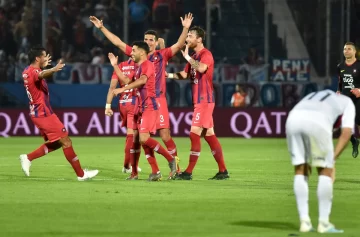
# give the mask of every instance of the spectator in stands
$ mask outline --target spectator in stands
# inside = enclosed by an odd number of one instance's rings
[[[152,7],[152,13],[154,26],[156,29],[168,31],[171,27],[171,23],[173,22],[173,16],[175,16],[176,8],[176,1],[174,0],[155,0]]]
[[[210,6],[211,22],[211,34],[215,36],[218,30],[218,24],[221,20],[221,13],[220,0],[213,0],[210,2]]]
[[[251,71],[257,67],[262,65],[264,62],[263,58],[261,57],[256,49],[257,48],[251,47],[248,52],[248,54],[243,60],[242,59],[243,63],[240,67],[240,74],[244,75],[245,81],[247,81],[250,79]]]
[[[92,51],[92,55],[93,57],[91,63],[92,64],[96,65],[103,64],[104,64],[105,60],[105,57],[101,48],[94,48]]]
[[[131,29],[129,32],[131,41],[133,41],[143,39],[143,34],[147,28],[147,21],[150,14],[150,11],[148,7],[144,4],[142,0],[135,0],[129,4],[130,29]]]
[[[231,107],[245,107],[246,105],[246,101],[247,95],[244,91],[240,86],[241,85],[236,85],[235,87],[235,91],[233,95],[232,94],[231,103]]]

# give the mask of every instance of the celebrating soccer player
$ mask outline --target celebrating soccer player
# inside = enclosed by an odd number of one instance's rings
[[[355,122],[360,132],[360,70],[360,62],[355,58],[356,53],[356,49],[354,43],[350,42],[346,42],[344,46],[343,53],[345,58],[345,62],[340,63],[337,67],[339,80],[337,93],[340,93],[350,97],[355,105],[356,111],[356,115]],[[358,155],[359,142],[354,133],[351,137],[352,148],[353,148],[352,155],[355,159]]]
[[[310,232],[314,231],[309,214],[309,189],[308,182],[311,166],[316,167],[319,175],[318,179],[317,194],[319,206],[319,221],[317,231],[321,233],[341,233],[344,231],[336,229],[329,221],[332,206],[333,194],[333,187],[335,162],[346,146],[351,136],[354,125],[355,113],[355,108],[351,100],[347,97],[343,95],[336,95],[332,90],[325,90],[311,93],[302,99],[290,112],[286,122],[286,133],[288,148],[291,155],[291,162],[295,169],[295,173],[293,185],[300,222],[300,232]],[[337,121],[340,116],[342,116],[340,125],[342,130],[334,151],[333,139],[333,124]]]
[[[181,21],[183,26],[183,30],[177,42],[170,47],[159,50],[155,50],[159,42],[156,31],[150,30],[145,32],[144,37],[144,41],[149,45],[149,50],[148,59],[155,64],[155,69],[156,81],[155,86],[156,96],[158,104],[159,115],[157,119],[157,125],[156,127],[159,132],[160,136],[168,150],[179,162],[176,146],[170,134],[170,124],[169,115],[166,97],[166,85],[165,70],[168,60],[172,58],[181,48],[184,44],[187,36],[188,30],[190,28],[193,18],[191,12],[183,18],[181,16]],[[127,45],[118,37],[112,33],[104,26],[102,21],[93,16],[90,16],[90,21],[103,32],[106,37],[116,46],[127,55],[131,55],[131,47]],[[179,167],[176,168],[180,171]]]
[[[220,180],[229,178],[229,175],[225,165],[222,148],[214,132],[213,118],[212,114],[215,106],[215,101],[213,87],[213,80],[214,62],[212,54],[209,50],[204,47],[203,43],[205,39],[205,31],[199,27],[192,27],[187,35],[185,51],[181,51],[183,55],[188,62],[184,70],[178,73],[169,73],[167,78],[180,79],[186,79],[190,78],[192,85],[192,90],[194,110],[190,133],[191,147],[189,164],[186,170],[176,176],[176,179],[192,180],[192,172],[200,155],[201,147],[201,135],[205,133],[205,139],[209,145],[216,162],[218,163],[219,171],[212,179]],[[189,47],[195,51],[191,58],[188,53]]]
[[[156,85],[154,64],[146,58],[149,52],[149,47],[147,43],[140,41],[134,43],[132,49],[131,56],[135,63],[137,63],[137,67],[135,73],[134,82],[130,83],[131,82],[130,78],[124,76],[116,65],[117,65],[117,58],[113,54],[109,54],[109,58],[118,77],[128,85],[124,87],[114,90],[112,94],[117,95],[131,89],[138,88],[140,99],[140,111],[136,113],[139,117],[138,122],[139,140],[143,147],[147,159],[152,168],[152,172],[149,176],[149,181],[156,181],[160,180],[162,176],[159,169],[155,158],[154,151],[164,156],[169,163],[170,170],[169,179],[172,179],[176,173],[176,159],[155,140],[150,137],[150,134],[155,134],[156,130],[156,126],[159,110],[158,104],[156,100]]]
[[[134,159],[139,161],[140,153],[140,143],[135,143],[134,136],[134,132],[137,128],[136,124],[134,121],[134,112],[137,105],[138,99],[134,90],[132,89],[126,91],[119,97],[119,104],[118,104],[122,122],[122,127],[126,127],[127,134],[126,138],[125,147],[125,152],[124,165],[122,171],[124,173],[132,173],[128,179],[137,179],[137,173],[141,171],[141,170],[138,166],[133,172],[131,162]],[[108,116],[112,116],[113,112],[111,108],[111,103],[114,96],[112,92],[117,87],[118,81],[121,87],[126,87],[127,85],[122,82],[117,76],[114,71],[107,96],[105,110],[105,114]],[[134,61],[130,58],[129,60],[122,62],[118,65],[114,65],[120,69],[122,73],[132,80],[134,76],[135,72],[135,65]]]
[[[26,176],[30,176],[30,167],[32,161],[60,148],[62,148],[66,158],[73,168],[80,182],[94,177],[98,174],[99,170],[84,170],[82,169],[78,158],[73,149],[72,142],[68,136],[68,133],[64,126],[52,109],[50,105],[48,87],[45,79],[52,76],[55,73],[61,70],[65,65],[61,61],[53,68],[45,70],[41,70],[48,65],[51,60],[50,56],[46,54],[46,50],[41,47],[34,47],[28,52],[28,57],[31,63],[24,71],[22,74],[25,89],[29,99],[31,120],[39,130],[45,141],[46,142],[34,151],[28,154],[24,154],[20,155],[20,160],[22,169]]]

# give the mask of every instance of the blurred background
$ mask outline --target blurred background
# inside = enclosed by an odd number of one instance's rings
[[[325,88],[336,90],[337,84],[336,66],[343,58],[342,51],[345,41],[351,41],[360,46],[359,0],[0,0],[0,108],[27,108],[28,100],[22,82],[21,73],[28,63],[26,54],[31,45],[42,44],[53,57],[54,63],[61,58],[66,62],[66,68],[49,80],[51,103],[54,108],[103,108],[112,70],[108,62],[107,53],[113,52],[125,60],[125,56],[105,38],[103,34],[89,22],[89,16],[93,15],[103,20],[106,27],[128,44],[135,40],[142,40],[144,31],[154,28],[165,40],[166,46],[170,46],[177,41],[182,29],[179,17],[189,12],[194,13],[193,25],[198,25],[206,29],[206,46],[212,51],[216,64],[213,78],[216,97],[216,105],[220,107],[253,108],[280,108],[289,109],[307,93]],[[168,80],[167,97],[170,108],[191,107],[191,87],[188,83]],[[169,72],[182,70],[185,64],[180,52],[167,65]],[[118,103],[114,99],[113,106]]]

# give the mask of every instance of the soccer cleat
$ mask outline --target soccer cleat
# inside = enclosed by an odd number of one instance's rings
[[[125,179],[127,180],[138,180],[138,175],[131,174],[130,176]]]
[[[85,181],[91,179],[96,176],[99,172],[98,170],[90,170],[84,169],[84,176],[82,177],[78,177],[78,181]]]
[[[22,156],[21,154],[19,158],[21,165],[21,167],[23,171],[26,176],[30,176],[30,171],[31,161],[29,161],[27,156],[26,154],[22,154]]]
[[[179,165],[180,161],[180,158],[177,156],[175,156],[176,162],[176,167],[177,171],[175,172],[180,173],[181,173],[181,170]]]
[[[359,155],[358,154],[359,141],[357,138],[355,144],[352,144],[352,148],[353,148],[352,154],[353,158],[355,158]]]
[[[344,230],[342,230],[336,229],[334,225],[329,222],[325,223],[326,222],[319,222],[317,230],[320,233],[344,233]]]
[[[301,221],[300,226],[300,227],[299,231],[302,232],[313,232],[316,230],[313,227],[311,223],[311,221]]]
[[[131,165],[129,169],[128,169],[124,167],[122,169],[122,173],[126,173],[131,174],[132,173],[132,169]],[[140,167],[137,168],[138,172],[141,172],[142,171]]]
[[[192,180],[192,174],[190,173],[188,173],[184,171],[185,172],[179,173],[177,173],[174,178],[176,180]]]
[[[149,176],[148,181],[161,181],[162,176],[160,172],[159,172],[156,174],[151,173]]]
[[[176,164],[177,166],[176,158],[174,158],[170,163],[169,161],[169,165],[170,171],[168,179],[173,179],[177,173],[177,169],[175,168],[177,168]]]
[[[230,178],[230,177],[227,170],[223,171],[225,172],[219,172],[213,177],[208,179],[211,180],[225,180]]]

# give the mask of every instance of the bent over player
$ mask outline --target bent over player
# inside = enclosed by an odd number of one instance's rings
[[[192,172],[200,155],[201,147],[201,135],[205,133],[205,139],[209,145],[213,155],[218,165],[219,171],[212,179],[220,180],[229,178],[229,175],[225,165],[222,148],[214,132],[213,113],[215,102],[213,86],[213,80],[214,62],[212,54],[209,50],[204,47],[203,43],[205,39],[205,31],[199,27],[192,27],[189,31],[186,41],[187,42],[185,51],[181,51],[183,55],[188,62],[185,67],[184,71],[175,74],[171,73],[168,74],[168,78],[181,79],[186,79],[190,78],[192,86],[192,90],[194,109],[190,134],[191,148],[188,168],[183,172],[177,175],[176,179],[192,180]],[[195,52],[191,58],[188,54],[188,48],[192,48]]]
[[[34,151],[28,154],[24,154],[20,155],[20,160],[22,169],[26,176],[30,176],[30,167],[32,161],[60,148],[62,148],[65,156],[77,175],[79,181],[83,181],[94,177],[98,174],[98,170],[83,170],[81,167],[80,162],[73,148],[71,139],[69,138],[68,133],[64,126],[52,109],[50,105],[48,85],[45,80],[46,78],[51,76],[56,72],[61,70],[65,65],[61,61],[53,68],[46,70],[40,69],[47,66],[51,60],[49,55],[46,55],[46,50],[41,47],[34,47],[28,52],[28,57],[31,63],[28,67],[26,67],[22,74],[25,89],[29,99],[30,114],[32,122],[39,130],[45,141],[46,142]]]
[[[357,60],[355,56],[356,54],[356,49],[354,43],[348,41],[344,46],[343,52],[345,59],[345,61],[339,64],[338,64],[337,68],[339,80],[337,92],[347,96],[352,100],[355,106],[356,111],[355,124],[360,132],[360,70],[360,61]],[[358,155],[359,142],[354,133],[351,137],[352,148],[353,148],[352,155],[355,159]]]
[[[302,99],[290,112],[286,122],[286,133],[288,148],[291,155],[291,162],[295,169],[295,175],[293,184],[300,221],[300,232],[309,232],[314,231],[309,214],[309,193],[308,180],[311,166],[316,167],[319,175],[318,180],[317,192],[319,213],[319,219],[317,231],[321,233],[341,233],[344,231],[336,229],[330,222],[329,217],[331,212],[333,195],[333,187],[335,162],[344,149],[351,136],[354,125],[355,113],[355,108],[350,98],[343,95],[338,95],[334,92],[330,90],[325,90],[311,93]],[[334,151],[333,142],[333,126],[341,115],[341,126],[342,130]]]

